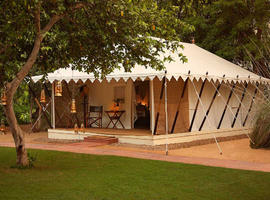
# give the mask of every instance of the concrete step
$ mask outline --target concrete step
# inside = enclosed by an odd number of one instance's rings
[[[89,136],[85,138],[84,137],[84,142],[91,142],[95,143],[108,144],[118,143],[118,138],[106,136]]]

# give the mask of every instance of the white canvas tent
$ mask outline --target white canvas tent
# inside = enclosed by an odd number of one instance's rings
[[[185,43],[181,43],[184,47],[184,49],[179,49],[179,52],[183,53],[183,55],[187,57],[188,61],[187,63],[182,63],[179,59],[177,53],[166,52],[166,55],[170,54],[174,61],[169,63],[164,63],[167,71],[167,77],[169,81],[173,76],[177,81],[180,76],[184,81],[188,76],[192,81],[195,77],[196,80],[205,78],[209,80],[213,79],[214,81],[219,80],[226,80],[236,82],[247,81],[252,82],[269,83],[270,80],[263,78],[261,78],[257,75],[211,53],[201,48],[194,44]],[[145,68],[144,66],[140,66],[136,65],[132,70],[132,72],[124,72],[124,69],[116,70],[112,73],[106,76],[106,80],[109,81],[113,79],[117,81],[121,78],[126,81],[130,78],[134,81],[138,78],[142,80],[148,79],[153,80],[156,76],[161,80],[164,75],[164,71],[157,71],[151,68]],[[54,72],[48,74],[48,79],[51,83],[56,80],[64,80],[68,82],[73,79],[76,82],[80,80],[83,82],[89,80],[92,82],[96,79],[93,74],[89,74],[81,72],[68,68],[66,69],[60,69]],[[42,76],[33,77],[34,82],[40,80]],[[190,71],[190,75],[188,74]],[[225,74],[225,78],[223,77]]]
[[[256,104],[264,98],[261,89],[269,85],[270,80],[259,76],[211,53],[201,48],[194,44],[182,43],[185,49],[178,49],[187,59],[188,63],[182,63],[176,53],[166,52],[166,55],[170,54],[174,61],[169,63],[165,63],[165,69],[163,71],[157,71],[151,68],[136,65],[131,72],[124,72],[123,69],[115,71],[102,80],[95,78],[93,74],[89,74],[77,71],[70,68],[60,69],[52,73],[48,73],[47,79],[52,85],[56,81],[64,81],[68,83],[72,80],[78,84],[86,84],[89,89],[88,104],[102,105],[106,110],[110,109],[115,96],[115,88],[120,87],[124,88],[124,102],[122,107],[126,112],[122,119],[125,128],[129,129],[134,128],[134,121],[136,109],[134,103],[136,96],[135,92],[136,81],[149,81],[148,106],[150,113],[150,127],[152,134],[161,134],[165,133],[165,113],[164,106],[165,102],[163,92],[163,81],[165,76],[168,83],[167,88],[167,97],[168,131],[172,133],[178,133],[210,130],[214,131],[218,129],[245,128],[250,126],[256,109]],[[53,127],[57,126],[55,120],[55,100],[53,93],[52,108],[52,121]],[[40,80],[43,76],[36,76],[32,78],[35,83]],[[108,123],[105,118],[104,125]]]

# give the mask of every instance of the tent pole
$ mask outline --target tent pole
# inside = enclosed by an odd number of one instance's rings
[[[241,99],[236,113],[234,117],[233,124],[232,122],[231,128],[233,128],[237,119],[239,112],[241,108],[242,103],[245,96],[246,91],[248,86],[248,83],[246,83],[244,89],[244,91],[243,91]]]
[[[228,98],[224,109],[220,120],[218,125],[217,129],[220,129],[222,122],[226,112],[228,106],[234,90],[236,84],[234,82],[234,85],[232,87]]]
[[[179,102],[177,107],[176,112],[173,123],[171,130],[170,134],[171,133],[175,132],[174,131],[177,120],[179,113],[180,108],[182,100],[184,96],[186,88],[188,82],[188,78],[187,78],[184,83],[184,84],[181,94]]]
[[[45,85],[47,84],[44,84],[45,88],[45,91],[50,98],[51,99],[52,98],[52,94],[50,94],[50,93],[47,86]],[[54,111],[56,116],[59,118],[60,117],[56,109]],[[52,83],[52,89],[56,88],[55,87],[55,83],[54,84],[54,88]],[[51,114],[51,116],[52,116],[52,115]]]
[[[199,131],[201,131],[205,122],[206,118],[207,118],[211,108],[214,102],[216,97],[219,92],[219,90],[222,84],[222,82],[220,83],[219,84],[217,88],[214,89],[216,89],[211,101],[211,102],[206,112],[202,122],[199,128]]]
[[[159,114],[161,102],[162,101],[164,88],[165,82],[165,78],[163,77],[161,89],[159,105],[158,111],[156,116],[155,121],[154,131],[153,135],[156,135],[157,128],[160,112]]]
[[[64,81],[67,92],[69,96],[69,97],[71,101],[73,97],[71,96],[73,96],[70,90],[67,82],[65,81]],[[80,124],[79,117],[78,119],[77,113],[74,113],[78,126]],[[74,80],[71,84],[73,84],[72,87],[73,90],[74,90],[74,85],[76,84]],[[75,92],[73,91],[71,91],[73,92]]]
[[[195,108],[191,122],[189,129],[189,132],[191,132],[195,119],[197,111],[199,105],[200,99],[202,95],[203,90],[207,79],[205,79],[202,84],[199,95],[198,96],[197,102]],[[192,81],[191,82],[194,84]]]
[[[33,118],[32,114],[33,116],[33,104],[32,97],[29,86],[28,84],[28,89],[30,104],[30,121],[31,127],[33,123],[33,119],[31,118]],[[30,85],[30,82],[29,83]]]
[[[52,102],[51,106],[52,112],[51,111],[52,117],[52,126],[54,130],[55,128],[55,90],[54,92],[55,88],[55,84],[53,81],[52,86],[52,95],[51,93]]]
[[[87,103],[88,95],[84,95],[83,98],[83,105],[84,119],[84,127],[87,127],[87,110],[88,104]]]
[[[150,80],[150,90],[151,106],[151,131],[153,136],[154,134],[155,118],[155,111],[154,107],[155,109],[154,100],[154,85],[153,80]]]
[[[45,111],[46,111],[47,108],[40,104],[37,97],[35,93],[29,84],[29,90],[33,96],[35,100],[35,101],[39,107],[42,113],[44,113],[45,118],[47,122],[50,127],[51,129],[52,127],[50,121]]]
[[[246,116],[242,125],[244,126],[242,127],[244,127],[248,118],[249,114],[251,110],[256,96],[258,90],[259,89],[255,88],[254,94],[252,98],[250,106]]]
[[[164,84],[165,88],[164,86],[165,92],[164,91],[165,95],[164,93],[165,96],[165,124],[166,140],[166,155],[168,155],[168,112],[167,97],[167,79],[166,74],[167,76],[167,71],[165,71],[165,75],[164,77],[165,81]]]

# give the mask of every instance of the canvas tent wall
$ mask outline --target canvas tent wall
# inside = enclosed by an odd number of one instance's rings
[[[240,83],[218,82],[220,81],[215,82],[207,80],[199,103],[198,110],[192,128],[195,131],[199,130],[208,109],[219,84],[221,84],[219,91],[213,103],[209,113],[203,125],[201,130],[214,130],[218,128],[224,129],[229,128],[233,128],[250,127],[253,118],[256,112],[257,107],[263,98],[262,94],[258,93],[255,96],[254,93],[257,87],[250,83]],[[198,97],[197,93],[200,89],[203,83],[203,79],[198,81],[189,82],[189,115],[191,119],[193,116]],[[238,109],[239,109],[234,125],[232,126],[234,119]],[[232,91],[234,84],[235,84],[231,98],[229,98]],[[243,124],[247,115],[248,115],[247,120],[243,126]],[[241,104],[241,99],[244,92],[244,97]],[[247,84],[247,88],[245,92],[245,89],[246,84]],[[224,112],[224,116],[222,117],[223,112]],[[250,106],[251,110],[249,111]],[[223,110],[226,109],[226,112]]]
[[[184,82],[188,79],[187,89],[181,102],[181,107],[179,117],[176,123],[175,132],[186,132],[190,127],[196,106],[198,103],[195,119],[191,130],[198,130],[200,127],[217,89],[219,83],[223,83],[214,101],[208,116],[205,121],[202,130],[211,129],[215,129],[220,118],[230,92],[234,84],[236,85],[233,96],[229,103],[221,128],[230,128],[231,120],[236,115],[244,88],[244,84],[248,84],[248,88],[244,99],[238,115],[244,117],[247,113],[256,85],[266,86],[270,83],[269,79],[263,78],[221,58],[193,44],[182,43],[184,49],[178,50],[189,59],[187,63],[182,63],[178,58],[176,53],[167,52],[164,54],[169,54],[174,58],[174,62],[164,63],[167,71],[166,78],[168,81],[168,101],[169,127],[173,126],[175,115],[175,110],[178,106],[181,91],[184,86]],[[92,102],[99,103],[101,102],[108,107],[111,103],[113,94],[109,92],[114,85],[120,84],[125,84],[125,92],[130,95],[125,97],[129,103],[125,103],[125,108],[127,111],[125,115],[125,123],[128,128],[132,128],[132,120],[133,116],[132,105],[132,87],[134,81],[139,80],[143,81],[150,80],[150,92],[152,96],[150,104],[151,110],[151,129],[154,130],[156,124],[157,133],[164,133],[164,95],[160,100],[160,96],[162,85],[162,80],[165,75],[164,71],[158,71],[140,66],[136,65],[131,72],[126,72],[122,69],[115,71],[102,80],[98,79],[92,74],[77,71],[70,68],[57,70],[53,73],[49,73],[47,78],[49,82],[62,81],[70,82],[71,81],[82,83],[87,83],[92,93]],[[205,82],[205,87],[199,102],[198,95],[203,82]],[[241,117],[237,117],[235,128],[243,125]],[[105,94],[109,95],[108,99],[110,102],[102,102]],[[37,81],[41,79],[41,76],[35,76],[32,80]],[[160,117],[158,123],[155,122],[158,111]]]

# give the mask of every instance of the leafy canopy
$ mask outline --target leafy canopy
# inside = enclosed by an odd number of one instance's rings
[[[131,70],[135,63],[158,69],[162,69],[164,60],[172,60],[169,56],[161,60],[157,59],[157,55],[165,49],[175,50],[180,46],[178,41],[180,41],[179,30],[190,31],[191,27],[182,22],[178,19],[176,14],[179,8],[175,6],[165,9],[160,8],[155,0],[110,0],[106,1],[100,0],[87,0],[83,1],[73,0],[37,0],[33,1],[27,0],[23,1],[1,1],[0,6],[0,49],[0,67],[1,73],[0,77],[1,85],[6,81],[12,81],[25,62],[32,50],[36,37],[40,30],[45,27],[53,16],[59,16],[59,21],[55,23],[49,31],[44,33],[45,36],[42,42],[38,57],[32,69],[30,74],[42,73],[46,73],[56,69],[66,67],[71,63],[73,63],[74,68],[81,70],[84,68],[88,72],[93,72],[97,75],[104,75],[123,65],[127,71]],[[152,37],[165,39],[166,40],[156,39]],[[181,54],[179,58],[183,58]]]

